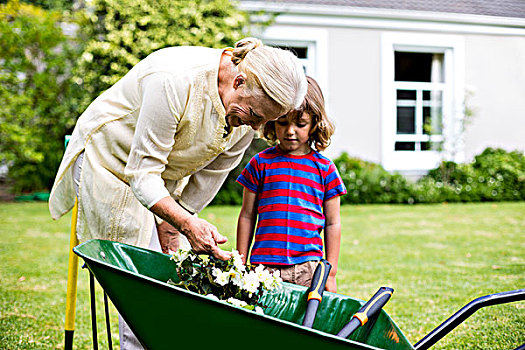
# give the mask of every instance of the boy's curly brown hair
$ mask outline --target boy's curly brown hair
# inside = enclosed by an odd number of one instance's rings
[[[289,112],[287,116],[291,118],[292,121],[297,122],[301,117],[303,113],[307,113],[311,118],[312,127],[310,133],[309,143],[311,147],[318,151],[323,151],[330,145],[330,139],[334,132],[334,125],[329,119],[326,113],[324,103],[324,97],[318,83],[311,77],[307,75],[308,89],[303,102],[300,107]],[[275,144],[277,140],[275,129],[275,121],[269,121],[264,125],[263,134],[265,138]]]

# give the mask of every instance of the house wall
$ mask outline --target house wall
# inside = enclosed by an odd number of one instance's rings
[[[463,158],[467,163],[488,147],[499,147],[509,150],[519,150],[525,153],[525,38],[520,36],[478,35],[464,35],[465,43],[465,59],[466,107],[472,111],[472,116],[467,118],[465,126]],[[381,136],[380,41],[381,30],[372,30],[352,28],[329,28],[328,33],[329,66],[328,75],[329,94],[327,98],[328,111],[336,124],[336,130],[332,144],[326,152],[331,158],[340,155],[343,151],[363,159],[379,163],[381,159]]]
[[[466,90],[466,107],[472,111],[472,116],[466,118],[464,139],[463,158],[467,163],[488,147],[499,147],[509,150],[519,150],[525,153],[525,38],[520,36],[480,35],[464,35],[465,43],[465,59],[464,63]],[[336,124],[336,131],[331,147],[325,152],[332,157],[336,157],[344,151],[364,159],[376,162],[381,162],[381,130],[380,51],[380,34],[385,31],[350,28],[333,28],[328,30],[329,44],[329,83],[330,93],[327,99],[329,111]]]
[[[273,24],[268,31],[272,33],[290,33],[291,28],[297,33],[308,33],[308,30],[324,30],[322,47],[327,51],[323,53],[323,65],[316,70],[324,72],[320,77],[327,104],[328,113],[336,125],[336,131],[331,145],[324,153],[333,158],[339,156],[343,151],[362,159],[379,163],[382,159],[381,115],[382,111],[381,80],[381,34],[387,32],[392,32],[412,34],[417,33],[439,35],[454,35],[464,42],[464,61],[463,65],[467,107],[473,111],[473,115],[467,124],[462,143],[457,143],[463,156],[456,158],[468,161],[488,147],[500,147],[510,150],[518,149],[525,152],[525,35],[513,33],[502,35],[496,33],[472,34],[468,26],[454,26],[442,32],[437,28],[423,31],[376,28],[366,28],[347,26],[323,26],[299,20],[291,25]],[[261,38],[266,38],[263,32]]]
[[[467,91],[467,107],[473,110],[473,114],[466,126],[465,139],[465,160],[469,161],[487,147],[499,147],[509,150],[518,150],[525,151],[525,37],[518,37],[467,35],[465,42],[466,78]]]
[[[336,131],[332,140],[332,144],[325,152],[332,157],[336,157],[344,151],[351,155],[375,162],[380,162],[381,133],[380,124],[380,84],[379,59],[380,35],[378,31],[369,30],[331,28],[329,32],[329,63],[328,80],[330,88],[327,103],[329,115],[336,125]]]

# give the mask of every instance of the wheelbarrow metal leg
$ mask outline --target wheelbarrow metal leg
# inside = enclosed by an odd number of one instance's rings
[[[110,322],[109,309],[109,303],[107,294],[104,290],[104,302],[105,312],[106,324],[108,340],[108,349],[111,350],[113,349],[112,345],[111,330]]]
[[[94,350],[98,350],[98,337],[97,326],[96,309],[95,288],[95,282],[93,273],[89,271],[90,284],[90,288],[91,310],[92,325],[93,339],[93,348]]]
[[[78,245],[78,240],[76,234],[76,228],[78,208],[78,202],[76,197],[75,202],[72,212],[70,243],[68,269],[68,274],[66,298],[65,332],[65,350],[73,350],[73,339],[75,324],[76,294],[77,292],[78,266],[78,256],[73,252],[73,248]]]

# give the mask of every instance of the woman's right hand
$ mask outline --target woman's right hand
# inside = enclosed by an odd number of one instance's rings
[[[184,209],[172,198],[168,196],[160,200],[149,209],[163,219],[169,222],[175,228],[179,228],[179,231],[186,236],[193,250],[199,254],[209,254],[221,260],[227,260],[231,258],[231,252],[227,252],[219,248],[217,244],[222,244],[226,242],[227,238],[219,234],[217,228],[213,225],[204,220],[190,214]]]
[[[185,235],[194,251],[199,254],[209,254],[221,260],[227,260],[231,258],[231,252],[225,251],[218,247],[218,244],[222,244],[227,242],[227,238],[221,235],[218,231],[216,227],[205,220],[194,216],[192,216],[183,222],[180,228],[181,233]]]

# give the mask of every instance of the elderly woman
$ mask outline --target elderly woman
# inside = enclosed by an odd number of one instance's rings
[[[226,50],[197,47],[171,47],[154,52],[136,65],[117,83],[98,97],[79,118],[55,180],[49,204],[52,217],[57,219],[72,208],[75,198],[75,184],[78,188],[78,215],[77,234],[80,240],[99,238],[114,240],[144,247],[148,246],[156,225],[163,250],[169,247],[170,224],[182,232],[197,252],[207,252],[224,259],[229,255],[217,247],[224,239],[211,224],[193,215],[201,210],[213,199],[228,173],[238,164],[256,129],[266,121],[276,119],[301,103],[306,90],[306,82],[301,64],[290,52],[262,45],[258,39],[248,38],[237,43],[235,48]],[[76,183],[73,177],[76,162]]]
[[[76,196],[78,200],[77,234],[80,241],[95,238],[112,240],[139,246],[176,250],[177,229],[183,234],[196,252],[212,254],[225,260],[231,256],[216,245],[227,241],[213,225],[195,215],[213,199],[228,174],[240,161],[256,130],[267,121],[274,120],[301,104],[306,92],[307,85],[303,69],[297,58],[287,51],[265,46],[258,39],[248,38],[237,43],[233,49],[215,49],[199,47],[171,47],[154,52],[136,65],[119,81],[96,99],[79,118],[57,174],[49,202],[50,212],[55,220],[73,208]]]

